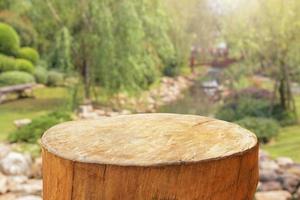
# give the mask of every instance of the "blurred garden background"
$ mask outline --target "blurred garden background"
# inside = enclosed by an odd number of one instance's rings
[[[162,112],[204,115],[236,123],[254,132],[258,137],[264,153],[269,155],[269,159],[286,158],[291,162],[300,162],[300,127],[298,120],[300,109],[300,0],[129,0],[0,0],[0,137],[2,152],[8,152],[9,159],[20,159],[24,166],[13,170],[0,161],[2,172],[13,176],[22,174],[38,180],[41,176],[39,171],[32,172],[32,166],[41,167],[39,140],[44,131],[58,123],[70,120],[89,119],[98,119],[123,114],[153,112]],[[285,190],[295,197],[300,199],[300,165],[297,165],[298,181],[292,189],[287,189],[280,185],[275,190]],[[23,194],[22,189],[10,189],[3,186],[0,194],[10,195],[12,199],[17,196],[15,190]],[[39,196],[41,189],[36,182],[36,190],[29,194]],[[17,156],[29,155],[31,162],[25,159]],[[4,153],[0,158],[6,158]]]

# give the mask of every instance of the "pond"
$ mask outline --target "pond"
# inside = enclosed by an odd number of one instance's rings
[[[212,100],[212,96],[210,96],[206,89],[203,88],[203,83],[199,79],[192,87],[185,91],[182,98],[178,100],[167,105],[163,106],[159,109],[159,112],[168,113],[190,114],[206,116],[213,116],[213,114],[216,108],[218,103]]]

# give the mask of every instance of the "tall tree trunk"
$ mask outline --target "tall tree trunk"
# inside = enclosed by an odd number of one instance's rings
[[[88,58],[88,52],[86,44],[86,42],[83,38],[82,41],[81,45],[82,55],[82,75],[84,86],[84,97],[86,101],[89,101],[90,99],[90,74]]]
[[[286,65],[284,61],[282,61],[280,62],[281,66],[280,65],[281,73],[281,77],[280,81],[279,86],[280,104],[281,106],[285,111],[292,112],[297,119],[297,117],[296,108],[294,98],[291,90],[291,86],[289,74],[289,69],[287,65]]]
[[[90,82],[89,71],[89,67],[85,58],[83,61],[83,71],[84,87],[85,99],[88,100],[90,100]]]
[[[281,107],[285,110],[287,109],[286,105],[286,101],[285,88],[285,82],[283,78],[282,78],[279,83],[279,91],[280,103]]]

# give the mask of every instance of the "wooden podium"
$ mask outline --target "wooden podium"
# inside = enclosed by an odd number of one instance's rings
[[[214,119],[191,115],[163,114],[138,114],[134,115],[127,115],[98,120],[88,120],[69,122],[52,127],[42,136],[43,160],[43,200],[49,200],[252,200],[255,192],[258,180],[258,148],[257,139],[254,134],[234,124]]]

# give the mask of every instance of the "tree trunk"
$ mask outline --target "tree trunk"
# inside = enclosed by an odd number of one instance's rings
[[[281,72],[280,76],[279,89],[278,87],[280,99],[280,104],[283,109],[288,112],[292,112],[295,116],[295,119],[297,119],[297,116],[295,103],[294,98],[292,92],[289,74],[289,69],[285,62],[281,61],[281,67],[280,65]]]
[[[286,102],[286,94],[285,87],[285,83],[284,79],[281,79],[279,85],[279,91],[280,103],[281,107],[285,110],[287,109]]]
[[[81,46],[82,61],[81,62],[82,75],[84,86],[84,97],[86,101],[89,101],[90,99],[90,72],[88,59],[87,59],[89,54],[88,53],[86,42],[84,39],[82,39]]]
[[[73,200],[190,200],[196,199],[227,200],[252,200],[255,192],[258,180],[258,149],[257,140],[254,134],[231,123],[198,116],[169,114],[140,114],[108,118],[100,121],[90,120],[63,123],[52,128],[45,133],[42,139],[43,155],[43,194],[44,200],[60,199]]]
[[[84,86],[84,90],[85,98],[86,100],[90,100],[90,82],[89,71],[89,67],[86,60],[84,58],[83,63],[83,72]]]

